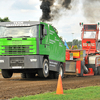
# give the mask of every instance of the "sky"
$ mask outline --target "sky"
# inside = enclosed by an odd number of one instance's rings
[[[0,0],[0,17],[2,18],[7,17],[12,21],[39,21],[42,15],[42,10],[40,9],[41,1],[39,0]],[[88,21],[86,17],[84,17],[82,2],[83,1],[85,0],[79,0],[78,5],[77,3],[77,9],[75,9],[76,5],[73,5],[72,3],[72,10],[68,10],[64,11],[65,13],[60,17],[58,18],[60,19],[54,20],[51,22],[50,23],[55,26],[58,31],[58,35],[62,37],[62,38],[68,42],[68,41],[72,41],[72,39],[76,39],[81,40],[81,31],[82,27],[78,24],[81,22],[85,23],[89,23],[91,21]],[[97,23],[97,20],[94,22]],[[63,13],[63,10],[62,11]]]

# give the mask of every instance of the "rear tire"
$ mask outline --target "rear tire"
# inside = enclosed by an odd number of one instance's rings
[[[84,63],[85,62],[81,61],[81,73],[77,75],[80,77],[82,77],[84,72],[84,67],[83,69]]]
[[[98,68],[96,66],[94,69],[94,75],[97,75],[98,73]]]
[[[64,73],[63,64],[60,64],[59,68],[59,72],[55,72],[54,77],[55,75],[55,79],[58,79],[60,73],[62,79],[64,77]]]
[[[40,77],[42,77],[47,78],[49,75],[49,69],[48,60],[46,59],[44,59],[43,64],[43,68],[38,71],[39,78]]]
[[[5,69],[1,69],[2,76],[5,78],[11,78],[13,74],[14,73],[10,70]]]
[[[98,75],[100,75],[100,65],[98,68]]]

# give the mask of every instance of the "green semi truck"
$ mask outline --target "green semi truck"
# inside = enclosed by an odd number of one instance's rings
[[[63,78],[64,72],[65,53],[66,48],[63,43],[60,39],[55,29],[52,25],[47,24],[43,22],[35,21],[21,21],[17,22],[0,22],[0,67],[2,75],[5,78],[11,78],[14,72],[15,73],[21,73],[21,77],[24,78],[31,78],[35,76],[37,74],[41,77],[45,77],[45,78],[49,76],[53,78],[57,78],[60,73]]]

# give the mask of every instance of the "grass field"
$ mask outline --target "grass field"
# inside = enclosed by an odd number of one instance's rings
[[[92,86],[90,87],[80,88],[68,90],[64,90],[64,94],[60,95],[57,95],[56,92],[48,93],[40,94],[32,96],[27,96],[18,98],[18,97],[13,98],[10,100],[100,100],[100,86]]]

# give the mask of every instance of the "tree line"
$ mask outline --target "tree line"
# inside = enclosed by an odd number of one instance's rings
[[[67,44],[70,50],[73,45],[75,47],[72,49],[81,49],[82,47],[82,41],[77,39],[75,39],[71,42],[67,42]]]
[[[69,48],[70,50],[72,46],[74,46],[73,49],[82,49],[82,41],[77,39],[72,40],[74,41],[67,42],[67,44]],[[64,42],[63,39],[60,35],[59,37],[64,44],[65,40]]]
[[[0,22],[10,22],[9,18],[8,17],[2,18],[0,16]]]

